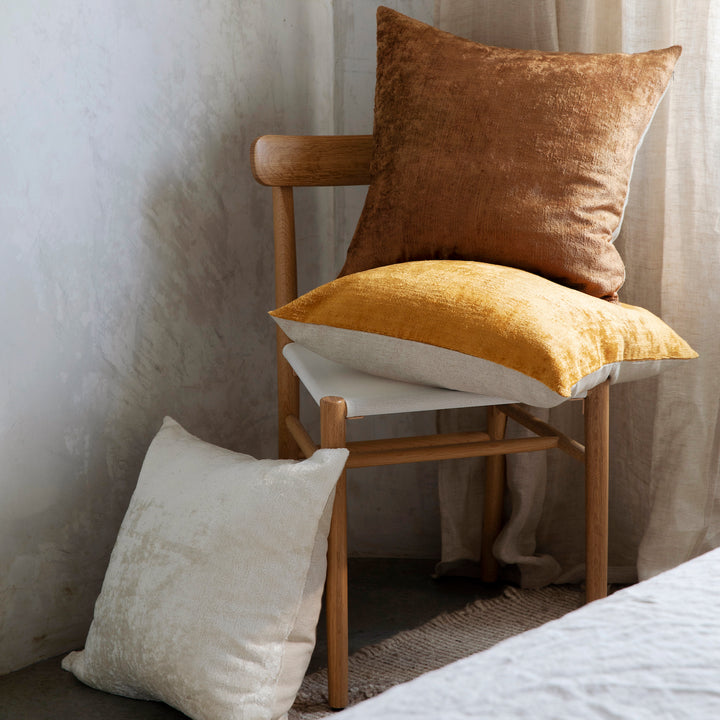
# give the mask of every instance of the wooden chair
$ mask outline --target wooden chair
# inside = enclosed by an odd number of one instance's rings
[[[376,378],[324,359],[291,341],[277,329],[279,455],[285,458],[309,457],[318,447],[299,420],[299,381],[304,384],[320,408],[320,448],[348,447],[350,453],[346,468],[353,468],[481,456],[487,456],[481,563],[482,579],[491,583],[498,578],[498,567],[491,550],[501,527],[504,481],[504,458],[505,454],[558,448],[585,464],[586,508],[586,597],[589,602],[607,594],[609,381],[588,392],[585,402],[585,447],[508,400]],[[265,135],[254,141],[251,153],[253,175],[259,183],[272,187],[275,255],[276,305],[282,306],[297,297],[296,256],[293,186],[368,185],[373,136],[289,136]],[[329,697],[331,708],[340,709],[347,705],[348,681],[348,653],[346,501],[345,472],[337,486],[328,545],[326,593]],[[355,416],[432,410],[485,405],[488,409],[487,432],[466,432],[346,443],[346,423]],[[535,433],[534,438],[503,439],[508,416]]]

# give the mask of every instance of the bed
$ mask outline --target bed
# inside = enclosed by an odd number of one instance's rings
[[[554,718],[592,719],[601,718],[662,719],[692,718],[696,720],[720,717],[720,548],[646,581],[599,600],[546,625],[504,641],[494,647],[408,682],[340,713],[342,720],[410,718],[417,720],[451,720],[463,718],[522,719]]]

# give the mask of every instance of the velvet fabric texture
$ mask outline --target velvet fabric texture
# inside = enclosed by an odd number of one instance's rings
[[[205,443],[186,432],[168,417],[148,450],[136,487],[113,550],[84,650],[67,656],[61,665],[91,687],[132,698],[164,701],[195,720],[270,720],[286,716],[302,681],[313,649],[325,576],[327,541],[335,485],[349,454],[346,449],[320,450],[304,461],[259,460]]]
[[[617,381],[650,375],[678,360],[693,358],[697,354],[669,326],[645,309],[619,303],[610,303],[516,268],[470,261],[416,261],[377,268],[339,278],[312,291],[271,313],[282,329],[295,341],[330,359],[378,375],[547,406],[584,394],[588,389],[608,379]],[[432,359],[423,365],[414,355],[419,350]],[[533,387],[541,384],[551,395],[541,395]],[[376,343],[377,337],[398,340],[391,344]],[[439,348],[451,354],[438,353]]]
[[[377,12],[377,69],[371,185],[340,276],[376,267],[412,260],[435,259],[478,260],[521,268],[601,298],[615,300],[624,279],[624,263],[612,244],[622,221],[636,151],[663,95],[681,50],[679,46],[636,54],[589,54],[528,51],[491,47],[465,40],[380,6]]]

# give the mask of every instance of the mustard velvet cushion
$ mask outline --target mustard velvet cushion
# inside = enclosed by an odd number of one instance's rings
[[[582,396],[591,388],[609,378],[614,382],[645,377],[682,360],[697,357],[689,345],[661,320],[645,309],[619,303],[610,303],[513,267],[468,261],[417,261],[381,267],[339,278],[270,313],[288,337],[329,359],[376,375],[550,407],[572,397]]]
[[[196,720],[272,719],[286,716],[302,681],[313,649],[325,576],[327,540],[335,485],[347,459],[348,450],[319,450],[305,461],[260,460],[208,444],[189,434],[167,417],[148,450],[136,487],[115,544],[84,649],[66,656],[61,665],[91,687],[132,698],[163,701]]]
[[[615,300],[624,279],[624,265],[612,242],[618,233],[624,210],[636,151],[665,90],[681,50],[679,46],[637,54],[575,54],[517,50],[485,46],[446,33],[382,6],[377,12],[377,70],[370,188],[341,275],[410,260],[441,259],[476,260],[518,267],[605,299]]]

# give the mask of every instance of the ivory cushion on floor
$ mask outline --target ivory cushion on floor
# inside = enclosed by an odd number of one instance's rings
[[[133,698],[164,701],[196,720],[232,720],[282,717],[290,707],[305,674],[314,644],[326,566],[327,535],[335,485],[347,458],[348,450],[319,450],[305,461],[259,460],[210,445],[188,434],[174,421],[167,418],[149,449],[111,557],[84,650],[67,655],[62,665],[91,687]]]
[[[589,389],[609,379],[615,382],[641,378],[696,355],[691,347],[658,317],[639,307],[605,301],[516,268],[469,261],[434,261],[399,263],[341,277],[270,313],[290,339],[329,359],[372,374],[415,383],[426,384],[549,407],[573,397],[582,397]]]

